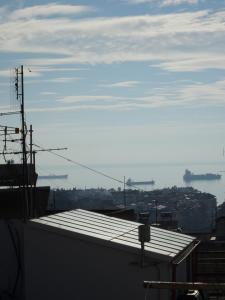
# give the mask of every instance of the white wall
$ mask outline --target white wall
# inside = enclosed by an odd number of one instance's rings
[[[162,263],[157,266],[155,261],[149,261],[147,266],[141,268],[139,264],[139,256],[117,249],[70,237],[60,234],[44,230],[26,226],[25,234],[26,256],[26,288],[28,300],[67,299],[85,300],[90,299],[103,300],[118,300],[123,299],[136,300],[144,299],[146,291],[142,285],[144,280],[171,280],[171,272],[168,263]],[[169,299],[170,292],[166,291],[160,291],[152,290],[147,292],[150,299]]]

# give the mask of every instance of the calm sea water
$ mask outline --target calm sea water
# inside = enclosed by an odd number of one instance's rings
[[[123,182],[125,176],[126,180],[130,178],[136,181],[152,180],[156,181],[154,186],[140,186],[141,189],[146,190],[152,190],[175,186],[179,187],[190,186],[201,191],[213,194],[217,197],[217,203],[219,204],[225,201],[225,164],[221,163],[202,164],[193,163],[195,164],[189,164],[148,164],[104,165],[100,165],[90,166],[90,167],[107,174]],[[44,166],[37,168],[39,175],[59,174],[68,174],[68,179],[49,180],[39,180],[38,185],[49,185],[53,188],[70,188],[74,187],[83,189],[88,188],[116,188],[120,187],[123,188],[123,184],[104,177],[75,165],[68,165],[62,166]],[[196,174],[211,173],[217,173],[222,175],[221,180],[203,181],[194,181],[188,184],[183,181],[183,176],[186,168]]]

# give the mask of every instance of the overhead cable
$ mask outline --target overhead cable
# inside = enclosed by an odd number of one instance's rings
[[[102,176],[112,180],[121,184],[125,184],[124,183],[123,181],[111,176],[107,174],[97,170],[88,166],[73,160],[62,155],[56,153],[51,150],[46,149],[46,152],[48,152],[52,154],[69,162],[79,166],[88,170],[94,173]],[[32,144],[35,146],[39,148],[44,150],[44,148],[36,144]],[[133,185],[131,186],[139,190],[141,189]],[[130,187],[130,184],[125,183],[126,185]]]

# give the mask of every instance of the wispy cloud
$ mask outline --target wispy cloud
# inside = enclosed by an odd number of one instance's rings
[[[55,92],[46,92],[48,91],[44,92],[46,91],[42,92],[41,91],[40,95],[48,96],[52,96],[58,94]]]
[[[218,52],[217,55],[214,56],[207,53],[201,52],[203,53],[192,53],[192,55],[191,55],[187,53],[183,53],[183,55],[179,55],[172,57],[166,61],[166,60],[163,61],[159,63],[150,65],[151,67],[154,66],[167,71],[174,72],[191,72],[200,71],[206,69],[225,69],[225,62],[223,53]]]
[[[174,90],[174,85],[169,82],[167,86],[163,86],[160,88],[154,88],[148,93],[150,94],[138,97],[123,97],[115,95],[70,95],[59,98],[54,102],[54,106],[48,107],[31,108],[27,111],[34,112],[58,112],[62,111],[67,112],[83,110],[94,110],[123,111],[160,108],[173,107],[183,107],[181,108],[215,106],[225,107],[225,79],[209,83],[192,83],[188,81],[180,82]],[[59,105],[61,102],[63,106]]]
[[[115,88],[132,88],[138,85],[139,84],[141,83],[138,81],[121,81],[119,82],[108,84],[101,84],[100,86],[104,87]]]
[[[57,100],[59,102],[70,103],[81,102],[98,101],[110,101],[114,100],[118,101],[119,100],[126,99],[126,98],[109,95],[81,95],[77,96],[71,95],[70,96],[66,96],[62,98]]]
[[[183,101],[192,105],[197,106],[204,106],[208,105],[215,106],[224,106],[225,104],[225,79],[209,83],[193,84],[182,87],[179,92],[179,98]]]
[[[48,82],[61,83],[69,83],[83,79],[79,77],[59,77],[57,78],[49,79]]]
[[[69,73],[78,71],[89,70],[86,68],[75,68],[71,67],[63,68],[49,67],[29,66],[29,67],[25,65],[23,71],[24,69],[24,72],[26,84],[37,84],[43,82],[67,83],[69,83],[83,79],[79,77],[62,77],[50,78],[42,79],[43,75],[47,72],[49,72],[57,74],[61,72],[68,74]],[[15,69],[1,69],[0,72],[0,77],[4,77],[8,79],[16,77],[15,76]],[[39,78],[34,80],[33,78]]]
[[[15,11],[10,14],[10,18],[14,20],[21,19],[28,19],[38,17],[45,17],[57,15],[69,15],[78,14],[91,11],[93,9],[92,8],[88,6],[76,5],[63,5],[54,3],[50,3],[45,5],[40,5],[22,8]]]
[[[62,72],[67,72],[80,71],[84,71],[89,69],[87,68],[82,68],[66,67],[67,68],[63,67],[51,67],[47,66],[43,67],[34,66],[30,66],[29,70],[30,69],[33,73],[33,71],[41,73],[46,72],[53,72],[57,73]]]
[[[64,106],[52,107],[47,107],[33,108],[29,108],[28,107],[27,112],[37,112],[35,113],[42,112],[47,112],[45,113],[52,112],[68,112],[84,110],[95,110],[100,111],[104,110],[113,111],[122,111],[134,109],[128,104],[119,104],[103,105],[85,104],[83,105]]]
[[[0,70],[0,77],[3,77],[10,78],[11,76],[15,76],[16,72],[15,74],[15,69],[4,69]],[[37,70],[32,72],[31,71],[29,68],[24,68],[24,74],[29,77],[37,77],[41,76],[41,73],[38,71]]]
[[[150,3],[158,5],[162,7],[167,6],[175,6],[184,4],[187,5],[192,5],[197,4],[201,1],[205,1],[203,0],[128,0],[126,1],[130,4],[138,5],[139,4],[145,4],[147,3],[152,4]]]
[[[197,4],[201,1],[199,0],[164,0],[163,2],[162,0],[161,6],[173,6],[185,4],[194,5],[192,4]]]
[[[34,16],[27,14],[27,19],[12,19],[12,14],[18,14],[18,11],[12,12],[4,22],[0,22],[0,52],[23,52],[37,54],[42,53],[42,58],[30,59],[25,60],[27,65],[40,67],[53,65],[74,64],[91,64],[136,61],[148,61],[160,68],[171,71],[187,71],[202,70],[210,68],[224,68],[225,54],[221,50],[225,45],[225,11],[216,12],[204,11],[186,12],[166,14],[117,17],[112,17],[80,19],[55,17],[47,18],[37,18],[40,6]],[[50,55],[54,54],[54,58]]]

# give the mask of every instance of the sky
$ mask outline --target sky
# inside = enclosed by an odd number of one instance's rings
[[[92,0],[74,1],[0,0],[0,112],[15,110],[17,105],[13,83],[15,68],[24,65],[25,100],[26,122],[33,125],[35,142],[47,148],[68,147],[67,151],[59,153],[87,165],[145,163],[204,162],[224,161],[222,154],[225,140],[225,0]],[[65,163],[44,153],[38,157],[44,165]],[[8,122],[10,117],[1,117],[1,124]]]

